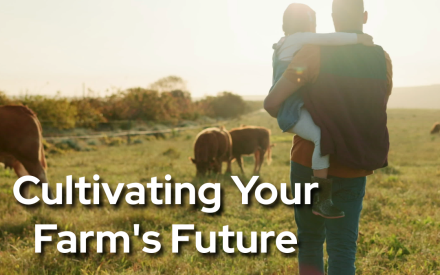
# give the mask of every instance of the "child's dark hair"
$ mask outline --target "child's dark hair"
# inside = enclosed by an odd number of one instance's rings
[[[306,32],[310,31],[311,27],[316,25],[316,15],[315,11],[305,4],[293,3],[288,6],[284,13],[283,18],[283,30],[286,36],[299,32]]]

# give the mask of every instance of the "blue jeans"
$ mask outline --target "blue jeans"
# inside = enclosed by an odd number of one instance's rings
[[[338,219],[326,219],[312,214],[312,205],[295,205],[295,219],[298,229],[297,233],[299,250],[298,256],[300,275],[319,275],[324,274],[323,247],[324,241],[327,241],[328,265],[328,275],[355,275],[355,259],[357,244],[359,221],[366,184],[366,177],[352,178],[345,178],[331,177],[333,180],[332,192],[334,205],[345,212],[345,217]],[[291,161],[291,184],[298,183],[310,183],[311,177],[313,173],[312,169]],[[304,193],[302,193],[302,200],[304,203]],[[292,185],[292,191],[296,190]]]

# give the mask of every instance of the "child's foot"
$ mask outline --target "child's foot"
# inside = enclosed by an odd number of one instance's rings
[[[345,213],[338,208],[333,205],[332,198],[332,179],[327,179],[315,177],[312,177],[312,182],[318,182],[320,187],[318,193],[315,195],[312,210],[313,214],[321,216],[325,218],[331,219],[335,219],[344,217]]]

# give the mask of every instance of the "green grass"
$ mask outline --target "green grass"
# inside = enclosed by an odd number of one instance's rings
[[[245,236],[250,236],[250,231],[296,231],[293,208],[280,204],[274,207],[261,206],[253,199],[251,206],[241,205],[241,194],[230,179],[221,176],[216,179],[206,179],[206,183],[212,181],[222,183],[223,210],[221,214],[205,214],[199,210],[200,206],[185,205],[179,206],[155,206],[150,202],[141,207],[131,207],[123,201],[119,206],[112,206],[105,201],[101,207],[77,205],[60,207],[24,207],[15,200],[12,193],[12,187],[16,179],[13,172],[0,168],[0,274],[251,274],[297,274],[297,254],[286,255],[278,251],[272,241],[269,254],[243,255],[239,253],[232,255],[224,253],[218,244],[219,254],[209,256],[198,253],[195,247],[194,234],[190,235],[190,244],[181,246],[182,252],[178,255],[171,253],[171,225],[182,223],[195,224],[198,231],[202,231],[206,238],[209,231],[221,231],[223,225],[228,225],[232,231],[243,231]],[[390,167],[381,170],[369,177],[360,227],[362,234],[358,243],[357,266],[359,274],[440,274],[440,136],[429,136],[429,130],[433,122],[440,120],[440,111],[414,110],[389,110],[389,126],[391,142]],[[64,183],[66,175],[84,176],[90,180],[96,172],[114,188],[117,183],[145,182],[154,175],[162,179],[169,172],[176,182],[192,182],[196,186],[203,183],[194,179],[195,167],[187,158],[192,155],[192,144],[197,131],[191,131],[166,140],[144,139],[142,143],[128,145],[116,143],[111,146],[98,146],[96,151],[71,151],[64,154],[50,154],[48,158],[48,177],[52,185],[58,182]],[[45,245],[43,255],[34,254],[34,227],[36,223],[57,223],[60,231],[67,230],[74,232],[79,238],[79,231],[126,231],[131,237],[131,254],[115,253],[96,254],[96,241],[89,242],[88,254],[63,255],[56,250],[56,243],[61,239],[55,234],[51,234],[54,242]],[[289,182],[289,158],[291,134],[281,134],[275,121],[262,112],[224,124],[229,129],[243,124],[267,126],[272,130],[272,142],[277,143],[273,150],[273,161],[271,166],[263,165],[261,175],[262,179],[279,187],[280,183]],[[144,245],[140,237],[133,237],[133,223],[140,223],[140,231],[158,231],[161,235],[162,252],[157,254],[147,254],[141,251]],[[244,167],[249,177],[254,163],[246,159]],[[37,194],[40,190],[33,186],[30,193]],[[233,163],[233,172],[239,172],[238,165]]]

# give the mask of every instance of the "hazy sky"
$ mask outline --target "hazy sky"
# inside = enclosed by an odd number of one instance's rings
[[[82,83],[103,95],[107,89],[138,86],[145,87],[159,78],[169,75],[177,75],[187,80],[189,89],[195,97],[226,90],[245,95],[265,95],[271,84],[271,64],[272,46],[283,34],[281,30],[283,10],[292,2],[300,2],[308,4],[317,12],[318,32],[334,32],[331,17],[331,0],[288,1],[284,0],[139,0],[0,0],[0,89],[10,94],[54,94],[59,90],[64,95],[82,95]],[[364,0],[371,17],[364,31],[374,36],[376,44],[381,44],[393,59],[395,86],[429,85],[440,83],[440,0]]]

